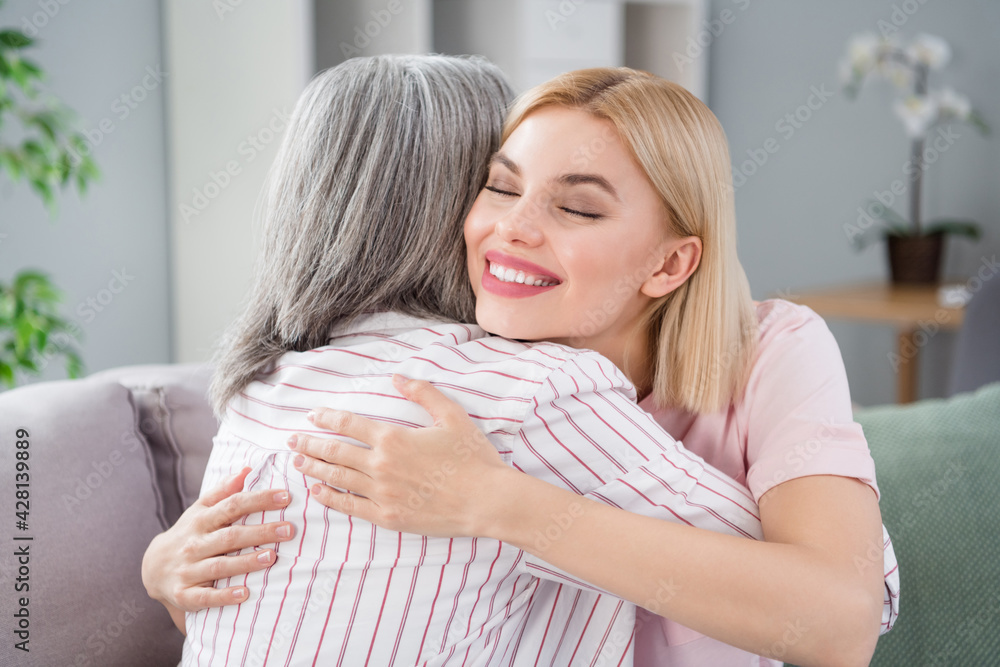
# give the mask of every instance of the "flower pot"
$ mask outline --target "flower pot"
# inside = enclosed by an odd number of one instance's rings
[[[944,235],[938,232],[933,234],[918,236],[887,236],[887,242],[891,279],[894,284],[935,284],[939,279]]]

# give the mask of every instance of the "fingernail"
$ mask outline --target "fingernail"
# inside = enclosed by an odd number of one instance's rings
[[[256,558],[260,563],[265,564],[269,563],[271,559],[271,554],[270,550],[266,550],[259,553]]]
[[[245,590],[243,589],[238,589],[231,592],[234,599],[243,599],[245,596]]]
[[[320,484],[316,484],[311,487],[311,491],[312,495],[317,496],[320,494]]]
[[[294,450],[297,446],[297,442],[298,438],[297,434],[294,434],[287,439],[287,446]]]
[[[284,491],[281,491],[274,494],[273,498],[274,502],[279,503],[285,503],[288,501],[289,497],[288,493]]]
[[[291,534],[291,530],[290,526],[285,525],[277,528],[276,533],[278,537],[289,537]]]
[[[305,460],[304,456],[300,454],[294,458],[293,465],[297,468],[301,468],[304,464]]]
[[[402,386],[409,382],[408,378],[399,374],[394,374],[392,378],[393,383],[398,386]]]
[[[313,422],[316,418],[318,414],[317,410],[312,410],[307,413],[307,419],[311,422]]]

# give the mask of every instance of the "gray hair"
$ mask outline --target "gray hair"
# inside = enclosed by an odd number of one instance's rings
[[[262,223],[262,242],[245,310],[224,335],[217,353],[210,395],[217,415],[223,415],[229,401],[285,351],[302,351],[326,345],[331,329],[367,312],[388,311],[452,321],[474,322],[474,298],[466,272],[463,220],[486,179],[488,157],[499,147],[501,127],[511,90],[499,68],[480,58],[433,56],[378,56],[351,59],[316,76],[301,95],[265,183],[258,213]]]

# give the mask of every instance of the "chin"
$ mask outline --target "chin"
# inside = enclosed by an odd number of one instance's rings
[[[538,327],[528,326],[513,313],[505,314],[499,314],[492,312],[488,309],[477,309],[476,317],[478,326],[487,332],[491,334],[509,339],[523,341],[534,341],[541,340],[545,337]]]

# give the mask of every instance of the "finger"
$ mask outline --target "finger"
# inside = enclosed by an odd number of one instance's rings
[[[219,589],[206,585],[204,586],[197,586],[187,589],[176,596],[178,605],[182,609],[189,612],[241,603],[248,598],[249,590],[246,586],[235,586]]]
[[[369,476],[358,471],[344,466],[330,464],[298,453],[292,462],[295,468],[307,476],[320,480],[328,485],[367,496],[371,488],[372,480]]]
[[[252,551],[235,556],[221,556],[200,561],[189,568],[185,574],[185,579],[190,582],[189,586],[186,590],[190,592],[199,593],[196,588],[210,585],[214,582],[225,582],[228,578],[238,577],[268,568],[276,561],[277,556],[274,549]],[[178,595],[178,601],[184,600],[182,595]]]
[[[405,398],[416,403],[425,409],[433,419],[436,426],[442,426],[468,419],[468,414],[462,406],[448,398],[429,382],[420,380],[412,380],[397,374],[393,376],[393,383],[396,388]]]
[[[222,500],[242,490],[245,479],[247,475],[251,471],[251,467],[244,467],[241,471],[223,481],[199,499],[200,503],[208,507],[213,506]]]
[[[199,522],[207,533],[231,525],[240,519],[251,514],[282,509],[290,503],[290,495],[288,491],[283,489],[267,489],[256,491],[239,493],[228,497],[218,503],[207,512],[203,520]]]
[[[288,541],[294,534],[294,526],[289,522],[275,522],[259,525],[244,525],[236,524],[216,531],[206,536],[199,556],[206,559],[212,557],[239,551],[249,547],[258,547],[268,544]]]
[[[347,467],[364,472],[368,472],[368,464],[371,457],[371,450],[338,440],[323,438],[301,434],[295,434],[289,438],[288,446],[297,452],[329,463]]]
[[[374,447],[388,434],[392,432],[396,427],[345,411],[334,410],[326,408],[316,408],[306,416],[312,423],[340,435],[349,437]]]
[[[378,507],[373,501],[346,492],[342,492],[323,484],[314,484],[310,489],[311,496],[327,507],[343,514],[360,518],[376,523]]]

